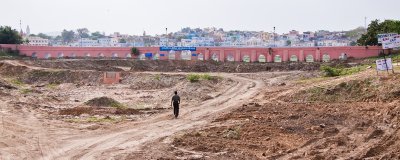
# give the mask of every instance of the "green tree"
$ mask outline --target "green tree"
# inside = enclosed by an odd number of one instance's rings
[[[131,54],[136,55],[134,56],[139,56],[140,54],[140,52],[138,48],[134,47],[132,47],[131,50]]]
[[[379,20],[373,20],[369,25],[367,31],[367,33],[362,35],[360,39],[357,40],[357,44],[360,45],[380,45],[378,42],[377,36],[378,34],[387,33],[400,33],[400,21],[396,20],[385,20],[385,21],[380,23]]]
[[[104,38],[106,36],[104,35],[98,31],[91,33],[91,38],[96,40],[100,38]]]
[[[80,38],[89,38],[89,30],[86,28],[80,28],[78,29],[77,30],[78,34]]]
[[[61,34],[62,39],[63,43],[70,43],[74,40],[75,34],[76,33],[72,30],[68,31],[64,29],[62,33]]]
[[[286,41],[286,46],[290,46],[291,45],[291,41],[289,40]]]
[[[51,39],[51,36],[49,36],[43,33],[39,33],[37,36],[44,39]]]
[[[126,43],[127,41],[125,39],[121,39],[120,38],[119,43]]]
[[[16,30],[11,28],[12,27],[6,26],[0,26],[0,44],[21,44],[23,41],[22,37],[19,34]]]

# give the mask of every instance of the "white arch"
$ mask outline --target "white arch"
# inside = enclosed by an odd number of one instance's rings
[[[125,57],[129,59],[130,58],[132,58],[132,55],[130,53],[126,53],[126,56]]]
[[[274,62],[279,62],[277,63],[282,62],[282,57],[279,55],[275,55],[274,60]]]
[[[243,61],[244,62],[248,62],[246,63],[250,62],[250,56],[248,55],[244,55],[242,59]]]
[[[313,55],[310,54],[306,56],[306,62],[314,62],[314,58]]]
[[[175,60],[176,59],[176,55],[175,51],[171,50],[168,55],[168,58],[171,60]]]
[[[261,54],[262,55],[259,55],[258,61],[261,63],[265,63],[266,61],[266,57],[265,56]]]
[[[65,55],[61,52],[59,52],[57,56],[57,58],[63,58],[64,56]]]
[[[326,53],[327,54],[324,54],[322,59],[324,63],[325,62],[329,62],[330,60],[330,55]]]
[[[153,57],[153,60],[159,60],[160,55],[158,54],[160,53],[156,53]]]
[[[70,56],[72,58],[76,58],[76,54],[75,53],[71,53]]]
[[[197,59],[201,61],[205,60],[204,59],[204,56],[201,52],[200,54],[199,52],[198,57]]]
[[[112,57],[113,59],[118,58],[118,53],[112,53]]]
[[[98,56],[98,58],[104,58],[105,57],[103,53],[99,53]]]
[[[37,58],[37,53],[35,52],[33,52],[31,56],[33,58]]]
[[[219,61],[219,57],[217,53],[213,53],[211,59],[218,62]]]
[[[233,62],[234,61],[234,57],[233,54],[228,54],[226,60],[230,62]]]
[[[46,53],[45,55],[45,59],[50,59],[51,58],[51,54],[50,53]]]
[[[295,55],[291,55],[290,60],[292,62],[297,62],[298,61],[298,57]]]

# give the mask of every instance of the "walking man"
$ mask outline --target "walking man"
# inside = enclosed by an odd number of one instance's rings
[[[174,114],[175,118],[177,118],[179,114],[179,110],[180,98],[177,94],[177,91],[175,91],[174,94],[175,94],[172,98],[171,102],[171,106],[173,105]]]

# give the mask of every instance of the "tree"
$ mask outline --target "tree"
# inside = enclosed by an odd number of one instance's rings
[[[39,33],[37,36],[44,39],[51,39],[51,36],[49,36],[43,33]]]
[[[125,39],[121,39],[120,38],[119,43],[126,43],[127,41]]]
[[[89,30],[86,28],[80,28],[78,29],[77,30],[78,34],[80,38],[89,38]]]
[[[16,30],[11,28],[12,27],[6,26],[0,26],[0,44],[21,44],[23,42],[22,38]]]
[[[106,36],[104,35],[98,31],[91,33],[91,38],[96,40],[100,38],[104,38]]]
[[[360,45],[380,45],[378,42],[377,36],[378,34],[387,33],[400,33],[400,21],[396,20],[385,20],[385,21],[380,23],[379,20],[373,20],[369,25],[367,31],[367,33],[362,35],[360,39],[357,40],[357,44]]]
[[[134,56],[139,56],[140,54],[140,52],[138,48],[134,47],[132,47],[131,50],[131,54],[136,55]]]
[[[61,34],[62,39],[63,43],[68,44],[66,43],[70,43],[74,40],[75,34],[76,33],[72,30],[68,31],[64,29],[62,33]]]
[[[289,40],[287,40],[286,43],[287,46],[291,46],[291,41]]]

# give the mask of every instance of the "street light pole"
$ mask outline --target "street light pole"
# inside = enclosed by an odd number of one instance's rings
[[[273,34],[274,46],[274,48],[276,44],[275,41],[275,28],[276,30],[275,26],[273,27],[274,33]]]
[[[167,38],[166,42],[166,46],[168,46],[168,40],[169,42],[168,37],[168,28],[164,28],[166,29],[166,40]]]

